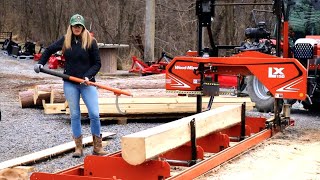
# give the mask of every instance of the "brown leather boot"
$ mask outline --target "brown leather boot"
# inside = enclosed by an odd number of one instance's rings
[[[93,155],[104,155],[108,154],[108,152],[104,151],[102,145],[102,138],[100,134],[100,137],[96,136],[97,135],[92,135],[93,137]]]
[[[83,139],[82,134],[81,136],[77,138],[73,137],[76,147],[75,148],[75,152],[74,152],[72,157],[77,158],[81,158],[79,157],[83,156],[83,152],[82,137]]]

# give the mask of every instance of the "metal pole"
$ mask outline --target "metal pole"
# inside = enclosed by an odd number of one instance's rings
[[[191,138],[190,136],[191,140],[191,156],[192,158],[190,162],[190,165],[192,165],[196,164],[197,156],[197,152],[196,137],[195,119],[194,117],[190,122]]]

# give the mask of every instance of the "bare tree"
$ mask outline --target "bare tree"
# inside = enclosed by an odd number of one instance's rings
[[[98,42],[129,44],[131,48],[125,49],[119,49],[119,58],[124,63],[129,63],[132,55],[143,57],[145,18],[145,6],[146,0],[43,0],[39,1],[29,0],[0,0],[0,31],[11,31],[18,40],[23,41],[29,39],[39,43],[49,44],[64,34],[69,23],[69,19],[73,14],[78,13],[85,17],[87,29],[92,24],[92,30]],[[155,59],[160,56],[163,50],[173,56],[180,55],[184,55],[187,50],[197,50],[197,19],[195,11],[195,6],[196,0],[156,0],[155,35]],[[240,44],[244,37],[244,32],[245,28],[255,26],[252,14],[252,9],[265,9],[272,10],[271,6],[240,6],[217,6],[215,10],[215,15],[212,25],[213,36],[216,44]],[[216,0],[216,3],[240,3],[244,0]],[[272,0],[246,0],[247,3],[254,2],[272,2]],[[208,36],[204,40],[205,46],[209,46]],[[267,24],[272,24],[272,18],[267,18]],[[259,17],[266,17],[267,14],[263,14]]]

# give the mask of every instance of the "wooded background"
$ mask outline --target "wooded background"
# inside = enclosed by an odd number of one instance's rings
[[[143,47],[144,42],[145,14],[146,7],[145,0],[0,0],[0,31],[12,31],[14,36],[14,40],[20,43],[27,41],[32,41],[46,46],[65,34],[71,15],[78,13],[83,15],[86,21],[86,27],[92,31],[98,42],[104,43],[129,44],[130,48],[119,50],[119,60],[126,65],[131,64],[131,56],[134,55],[139,57],[143,56],[139,47]],[[163,50],[172,56],[184,55],[187,50],[197,50],[197,18],[195,9],[196,0],[156,0],[155,54],[155,59],[159,58]],[[240,44],[244,37],[244,30],[248,27],[255,27],[254,19],[252,13],[252,9],[272,10],[272,6],[262,5],[256,5],[242,6],[237,5],[233,6],[217,6],[214,19],[212,24],[212,28],[215,42],[222,45]],[[216,3],[272,3],[272,0],[217,0]],[[257,12],[257,19],[266,21],[265,17],[269,17],[273,14],[269,12]],[[268,28],[273,28],[274,22],[267,21]],[[206,39],[206,30],[203,37]],[[204,46],[209,46],[208,43]]]

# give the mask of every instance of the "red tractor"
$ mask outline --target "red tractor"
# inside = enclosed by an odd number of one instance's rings
[[[154,61],[143,62],[143,61],[138,59],[136,56],[132,56],[132,65],[130,70],[128,71],[131,73],[138,73],[143,76],[148,75],[157,74],[161,74],[166,73],[165,69],[166,67],[170,62],[173,58],[169,56],[164,52],[162,52],[161,56],[158,60]]]
[[[51,56],[48,61],[48,68],[51,69],[63,68],[64,67],[65,59],[63,55],[60,53],[58,52],[52,55]],[[34,59],[35,61],[39,61],[41,57],[42,53],[44,49],[43,45],[40,45],[40,48],[38,53],[34,54]]]

